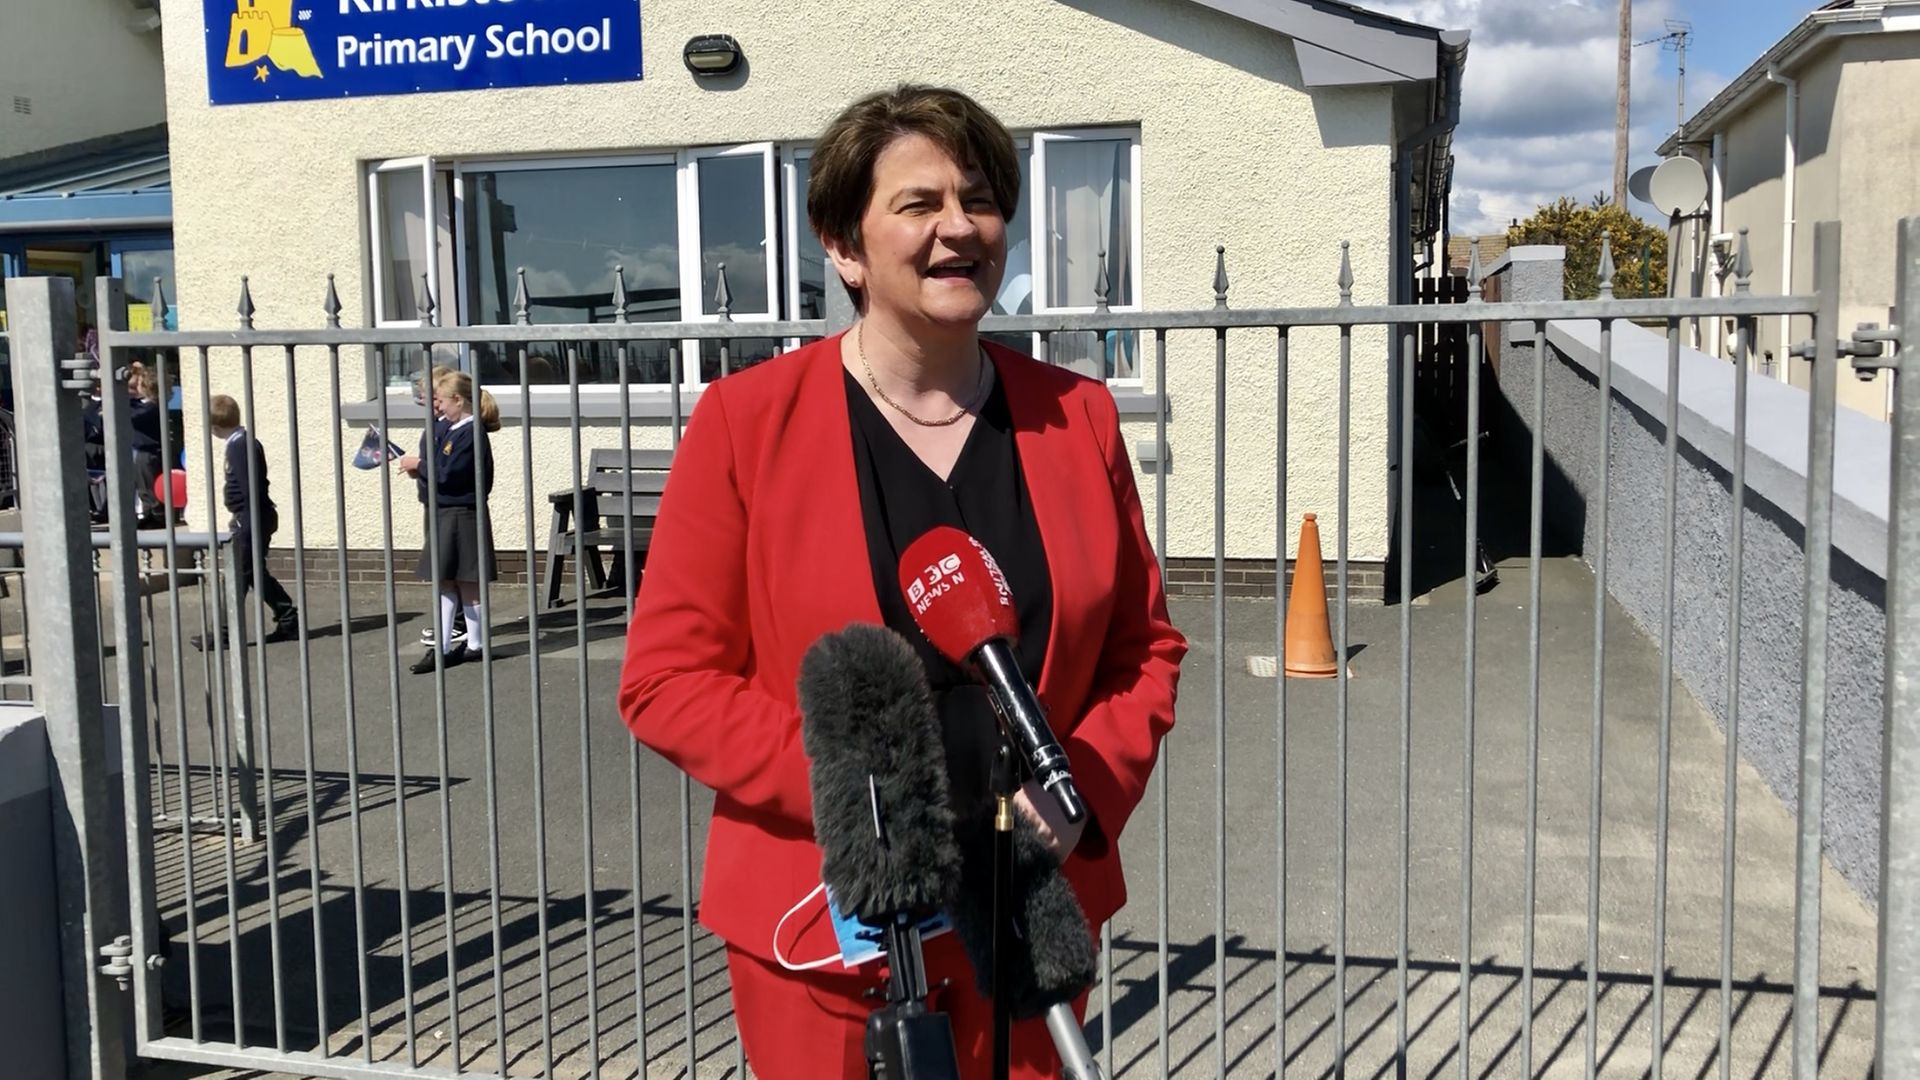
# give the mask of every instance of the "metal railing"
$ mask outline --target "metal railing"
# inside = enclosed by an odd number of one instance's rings
[[[1151,341],[1154,392],[1212,396],[1209,488],[1214,598],[1175,607],[1207,670],[1193,670],[1142,819],[1124,840],[1136,883],[1153,867],[1154,886],[1103,930],[1103,976],[1088,1018],[1109,1076],[1392,1069],[1539,1072],[1580,1039],[1586,1076],[1603,1072],[1636,1032],[1653,1076],[1686,1066],[1731,1075],[1754,998],[1779,997],[1795,1076],[1813,1075],[1824,1052],[1876,1054],[1879,1077],[1920,1076],[1920,930],[1920,394],[1920,349],[1879,360],[1837,327],[1838,227],[1817,229],[1815,295],[1489,304],[1473,292],[1458,306],[1356,305],[1343,255],[1337,303],[1326,307],[1232,309],[1221,255],[1210,310],[1003,317],[984,330],[1045,335],[1123,331]],[[164,386],[173,349],[198,389],[203,531],[222,528],[215,447],[205,421],[214,380],[237,387],[246,429],[293,448],[275,482],[300,618],[291,642],[252,644],[250,687],[206,673],[250,658],[220,645],[227,605],[196,600],[178,586],[183,531],[134,536],[125,403],[108,404],[115,649],[134,913],[126,927],[87,922],[82,958],[123,932],[109,970],[130,984],[141,1056],[346,1077],[741,1072],[716,945],[694,922],[696,836],[705,826],[690,783],[628,737],[610,702],[630,597],[593,596],[577,571],[570,613],[540,610],[536,461],[565,454],[576,523],[584,520],[581,343],[605,343],[620,355],[617,440],[677,443],[684,420],[680,342],[825,336],[822,322],[343,328],[330,286],[323,329],[258,330],[244,285],[238,329],[128,333],[118,282],[103,283],[102,364],[117,376],[128,349],[156,349]],[[1676,699],[1672,679],[1679,329],[1685,319],[1782,315],[1812,319],[1800,771],[1792,850],[1748,844],[1743,874],[1790,882],[1791,984],[1741,974],[1734,877],[1737,734],[1730,720],[1713,907],[1717,966],[1668,923],[1672,831],[1705,828],[1673,805]],[[401,672],[405,566],[392,477],[349,499],[341,350],[367,347],[381,436],[396,349],[420,349],[420,375],[438,347],[466,342],[521,355],[517,381],[479,387],[533,415],[526,349],[551,342],[565,352],[570,410],[563,437],[522,418],[502,490],[524,519],[524,623],[510,582],[481,585],[479,618],[490,639],[473,687],[436,664],[430,688]],[[1467,439],[1461,578],[1414,603],[1419,542],[1443,529],[1417,520],[1413,463],[1397,474],[1397,621],[1356,604],[1349,587],[1354,330],[1384,326],[1398,379],[1399,446],[1412,447],[1415,326],[1440,322],[1469,328],[1467,431],[1481,428],[1482,326],[1521,326],[1536,342],[1523,617],[1519,630],[1471,589],[1484,506],[1480,439]],[[1822,978],[1822,737],[1825,730],[1834,389],[1843,355],[1897,367],[1878,957],[1870,992]],[[1545,325],[1573,318],[1602,321],[1598,414],[1590,418],[1607,491],[1612,323],[1652,318],[1668,325],[1662,640],[1637,646],[1609,621],[1605,544],[1577,594],[1593,629],[1577,664],[1546,666]],[[1276,581],[1288,561],[1290,459],[1339,458],[1333,634],[1339,674],[1329,691],[1245,682],[1230,665],[1251,610],[1228,600],[1229,458],[1271,439]],[[103,696],[98,662],[56,667],[95,615],[69,461],[37,451],[26,441],[36,700],[48,711],[90,911],[109,912],[101,860],[105,744],[82,718]],[[29,282],[11,293],[16,371],[39,431],[63,432],[78,404],[58,367],[74,350],[58,329],[71,293]],[[1654,755],[1652,822],[1609,842],[1608,738]],[[1606,870],[1624,849],[1653,872],[1629,928],[1646,951],[1644,974],[1613,959]],[[1524,731],[1524,816],[1490,818],[1486,734]],[[670,342],[667,417],[636,426],[626,349]],[[1290,432],[1296,376],[1333,360],[1333,436]],[[104,975],[69,1015],[93,1017],[81,1058],[114,1075],[115,990]],[[1392,695],[1376,696],[1348,663],[1357,621],[1400,645]],[[131,586],[139,545],[159,543],[172,577],[165,618],[142,620]],[[1165,566],[1170,498],[1169,409],[1156,409],[1152,534]],[[1272,382],[1272,410],[1248,423],[1230,414],[1230,366],[1249,363]],[[260,842],[237,833],[223,793],[233,772],[259,776]],[[1585,810],[1583,842],[1542,853],[1542,797]],[[1591,664],[1575,730],[1542,706],[1542,686]],[[1901,311],[1920,311],[1920,218],[1901,229]],[[1519,844],[1520,873],[1475,885],[1488,830]],[[1657,705],[1609,688],[1609,662],[1657,669]],[[183,659],[181,627],[204,617],[216,662],[197,674]],[[1735,582],[1739,582],[1744,432],[1729,488]],[[1196,845],[1179,841],[1187,790],[1211,783]],[[1564,908],[1540,889],[1543,856],[1582,887]],[[1442,729],[1458,756],[1457,790],[1423,756]],[[264,542],[246,566],[209,567],[216,595],[242,569],[259,583],[270,567]],[[1458,812],[1456,841],[1417,813],[1416,795]],[[331,507],[308,488],[320,449],[331,454]],[[155,761],[172,761],[174,811],[150,792]],[[1481,651],[1494,634],[1524,634],[1525,661]],[[228,754],[234,723],[257,734],[257,764]],[[1864,995],[1878,1000],[1871,1040],[1845,1017]],[[1455,673],[1461,697],[1449,719],[1427,691]],[[1285,669],[1285,587],[1272,605],[1272,646]],[[1720,1006],[1710,1036],[1692,1017],[1710,990]],[[1393,796],[1352,799],[1352,768]],[[1677,985],[1694,995],[1675,1025],[1664,1011]],[[309,523],[329,515],[333,543],[309,546]],[[164,654],[149,696],[138,657]],[[1542,915],[1568,930],[1544,946],[1535,936]],[[261,536],[261,477],[254,475],[250,527]],[[1518,900],[1519,931],[1486,921]],[[195,700],[209,734],[197,744],[187,717]],[[1567,988],[1585,990],[1578,1009],[1551,1008]],[[1640,985],[1648,997],[1622,1019],[1622,996]],[[309,585],[321,570],[335,579],[330,599]],[[267,628],[257,587],[248,623]],[[1182,444],[1209,443],[1183,419]],[[1525,704],[1495,709],[1493,687]],[[380,689],[359,692],[370,663]]]

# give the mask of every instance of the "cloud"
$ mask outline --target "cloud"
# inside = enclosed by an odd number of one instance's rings
[[[1368,8],[1428,25],[1472,31],[1462,95],[1461,120],[1453,141],[1456,164],[1450,227],[1455,235],[1493,232],[1563,194],[1584,200],[1612,188],[1618,7],[1613,0],[1367,0]],[[1673,129],[1677,93],[1674,56],[1650,44],[1633,50],[1629,168],[1653,163],[1658,145]],[[1665,21],[1679,12],[1676,0],[1635,0],[1633,38],[1638,42],[1665,32]],[[1690,65],[1685,96],[1690,113],[1728,83],[1728,75]]]

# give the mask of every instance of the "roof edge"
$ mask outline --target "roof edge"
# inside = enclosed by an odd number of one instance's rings
[[[1812,52],[1841,37],[1862,34],[1912,32],[1916,27],[1907,25],[1888,25],[1888,18],[1920,18],[1920,0],[1858,0],[1849,7],[1825,7],[1809,13],[1718,93],[1685,121],[1682,132],[1668,134],[1655,152],[1665,158],[1684,146],[1706,143],[1722,119],[1741,110],[1757,93],[1765,91],[1768,69],[1782,69],[1802,63]]]
[[[1301,66],[1304,86],[1369,85],[1430,81],[1440,78],[1443,64],[1442,50],[1461,44],[1453,39],[1462,34],[1374,12],[1344,0],[1188,0],[1194,4],[1285,36],[1313,49],[1303,51]]]

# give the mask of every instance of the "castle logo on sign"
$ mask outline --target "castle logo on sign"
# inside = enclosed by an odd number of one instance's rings
[[[630,80],[642,77],[639,0],[291,0],[204,0],[210,97],[213,104],[223,104]]]

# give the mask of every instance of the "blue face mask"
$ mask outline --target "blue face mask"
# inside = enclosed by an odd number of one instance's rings
[[[775,928],[772,942],[775,960],[788,970],[798,972],[814,970],[839,962],[844,969],[853,969],[883,956],[884,929],[869,926],[842,912],[823,882],[781,917]],[[788,961],[781,947],[781,933],[788,921],[818,897],[823,897],[839,950],[838,954],[802,962]],[[951,930],[951,920],[943,910],[920,923],[922,939],[927,940]]]

